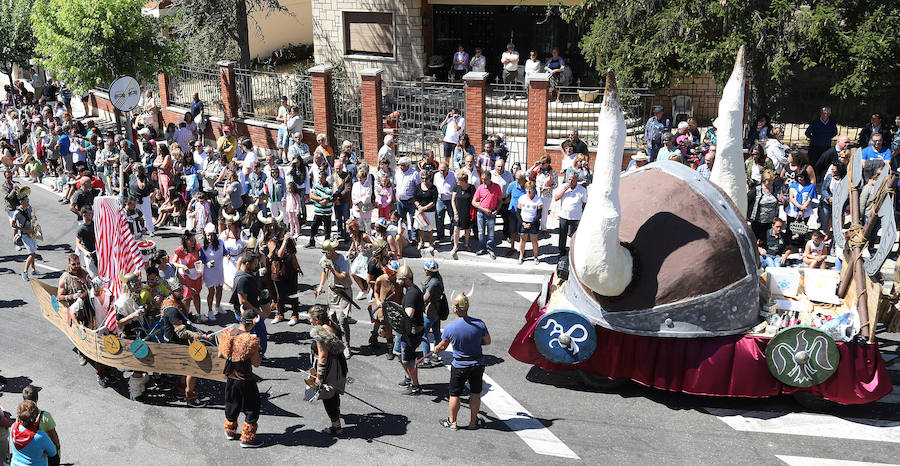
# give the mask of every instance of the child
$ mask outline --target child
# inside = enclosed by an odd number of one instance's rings
[[[390,213],[390,223],[388,224],[387,231],[388,236],[394,238],[395,242],[392,246],[396,250],[392,251],[397,259],[402,259],[407,236],[407,229],[405,224],[398,211],[394,210]]]
[[[288,183],[288,194],[286,197],[286,210],[290,236],[296,239],[300,237],[300,229],[299,214],[302,203],[302,199],[295,183]]]
[[[378,206],[378,216],[384,218],[388,218],[391,211],[391,204],[393,197],[393,189],[390,177],[383,173],[379,175],[378,185],[375,190],[375,194],[377,198]]]
[[[802,261],[810,268],[818,268],[823,269],[827,268],[826,259],[830,250],[824,241],[824,233],[818,230],[812,233],[812,239],[808,241],[805,246]]]

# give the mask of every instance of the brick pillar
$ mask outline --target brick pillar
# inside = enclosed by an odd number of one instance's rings
[[[465,100],[466,106],[465,111],[466,127],[465,131],[468,135],[471,143],[476,149],[476,151],[480,151],[485,134],[485,98],[487,90],[487,84],[488,72],[468,72],[463,77],[465,84]]]
[[[314,125],[316,134],[326,134],[330,145],[335,148],[334,135],[334,127],[333,123],[334,117],[332,90],[332,67],[329,65],[318,65],[309,69],[311,79]]]
[[[533,163],[541,158],[545,153],[544,147],[546,144],[548,109],[549,73],[541,73],[532,76],[529,81],[528,94],[528,117],[527,140],[527,160],[526,167],[530,167]]]
[[[169,77],[164,73],[159,73],[158,76],[159,96],[160,100],[160,109],[162,110],[168,107],[170,102],[169,89]]]
[[[235,61],[220,61],[218,63],[220,74],[220,79],[222,102],[224,117],[226,124],[233,124],[232,118],[239,116],[239,104],[236,91]]]
[[[384,136],[382,110],[382,70],[377,68],[368,68],[360,71],[361,80],[362,128],[362,150],[364,159],[372,166],[377,166],[377,155]]]

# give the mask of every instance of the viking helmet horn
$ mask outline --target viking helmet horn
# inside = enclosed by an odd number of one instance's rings
[[[745,49],[742,45],[738,51],[732,73],[723,90],[722,95],[718,108],[718,115],[714,123],[717,133],[717,150],[709,181],[721,188],[732,200],[740,213],[747,212],[747,194],[746,171],[743,155],[743,122],[745,79]]]

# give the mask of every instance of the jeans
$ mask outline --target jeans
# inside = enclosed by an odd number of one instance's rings
[[[661,149],[662,145],[661,143],[657,143],[653,142],[655,143],[650,144],[648,148],[648,153],[650,163],[655,161],[659,151]]]
[[[445,227],[444,218],[445,214],[449,217],[452,223],[452,211],[447,206],[450,202],[450,200],[445,201],[438,198],[436,205],[436,220],[437,238],[442,241],[445,237]]]
[[[479,250],[485,250],[494,251],[494,233],[496,221],[496,216],[488,215],[478,210],[477,215],[477,223],[479,243]]]
[[[764,269],[770,267],[781,267],[781,256],[773,256],[766,254],[760,256],[760,260],[761,264]]]
[[[428,318],[426,314],[424,321],[425,333],[421,345],[423,357],[430,351],[430,344],[432,341],[436,344],[441,341],[440,317],[436,316],[432,319]],[[432,338],[430,342],[428,336],[431,334]]]
[[[560,217],[559,220],[559,228],[558,249],[560,257],[567,254],[567,239],[577,230],[580,220],[571,220]]]
[[[397,205],[397,210],[400,216],[400,218],[407,221],[409,236],[409,242],[416,238],[416,232],[414,228],[414,217],[416,209],[413,199],[408,200],[398,200]]]
[[[326,239],[330,238],[331,232],[331,215],[321,215],[317,214],[313,216],[312,224],[310,230],[310,236],[309,245],[315,245],[315,236],[317,235],[318,231],[320,225],[324,225],[324,234]]]
[[[350,203],[344,203],[340,204],[336,204],[334,209],[335,213],[335,220],[337,224],[336,226],[340,236],[346,238],[348,235],[346,231],[346,222],[350,217]]]

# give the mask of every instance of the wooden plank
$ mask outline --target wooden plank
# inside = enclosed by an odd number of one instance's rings
[[[118,354],[110,354],[104,347],[102,337],[77,323],[70,326],[67,321],[67,308],[60,303],[58,312],[54,311],[51,301],[51,296],[55,295],[56,289],[36,279],[32,279],[31,283],[42,313],[46,319],[63,332],[85,357],[99,363],[123,370],[129,370],[191,376],[225,382],[225,377],[223,373],[225,360],[215,357],[216,351],[209,351],[209,355],[204,360],[197,362],[190,358],[187,346],[175,344],[146,342],[150,353],[145,359],[137,359],[130,351],[132,340],[119,338],[122,347]]]

